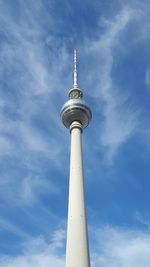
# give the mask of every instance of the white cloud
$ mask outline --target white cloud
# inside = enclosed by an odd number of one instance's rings
[[[4,36],[4,40],[1,44],[0,57],[1,62],[0,71],[0,78],[3,82],[4,76],[6,77],[6,83],[9,88],[6,90],[4,85],[1,86],[1,101],[0,106],[6,118],[6,111],[10,115],[17,113],[17,119],[12,117],[11,124],[15,124],[24,123],[24,128],[28,127],[30,122],[33,123],[33,116],[40,115],[41,112],[45,111],[45,116],[49,116],[49,123],[54,122],[56,123],[56,133],[59,127],[57,124],[55,105],[52,100],[57,90],[60,90],[59,95],[61,98],[62,94],[62,90],[58,89],[60,88],[62,73],[64,68],[67,68],[68,64],[68,52],[63,44],[59,49],[54,50],[56,40],[53,41],[52,49],[45,49],[47,34],[42,26],[43,20],[48,19],[49,26],[53,23],[53,19],[44,7],[40,1],[37,1],[36,12],[34,6],[32,12],[29,7],[30,3],[22,2],[20,4],[20,9],[22,13],[20,17],[20,23],[16,23],[15,19],[12,15],[8,5],[5,11],[5,5],[1,5],[2,14],[0,19],[2,32]],[[6,93],[7,90],[13,91],[15,92]],[[9,14],[9,16],[4,16],[5,12]],[[36,18],[40,15],[40,21]],[[12,93],[14,96],[12,99],[11,95]],[[43,8],[44,10],[44,19],[43,16]],[[57,62],[61,62],[58,66]]]
[[[150,232],[144,232],[132,229],[128,230],[129,229],[114,228],[110,227],[106,227],[95,231],[95,244],[93,248],[94,253],[92,253],[92,267],[100,266],[103,267],[121,267],[119,266],[126,267],[134,267],[132,266],[141,267],[150,267],[150,255],[149,251],[150,243]]]
[[[9,140],[11,139],[5,136],[0,136],[0,155],[6,155],[11,153],[14,147],[11,140]]]
[[[54,249],[61,248],[64,246],[64,243],[63,243],[66,237],[66,233],[65,230],[61,229],[59,229],[55,231],[53,235],[51,246],[51,249],[56,250]]]
[[[150,87],[150,67],[148,67],[146,71],[145,78],[145,82],[147,87]]]
[[[59,192],[59,188],[54,185],[51,181],[44,179],[44,177],[37,175],[33,175],[35,176],[27,176],[22,179],[22,183],[20,186],[20,192],[21,192],[18,197],[19,198],[21,203],[20,203],[21,205],[23,201],[23,204],[33,204],[33,202],[37,200],[38,195],[49,194],[58,194]]]
[[[66,145],[65,138],[60,131],[61,124],[59,121],[59,112],[56,108],[55,104],[56,100],[55,94],[59,89],[59,97],[61,98],[63,91],[59,88],[65,86],[61,81],[63,70],[67,68],[68,64],[68,52],[63,44],[58,48],[55,47],[55,37],[51,43],[47,43],[47,39],[49,34],[45,29],[45,23],[55,28],[53,15],[48,13],[41,0],[36,0],[36,7],[31,5],[30,1],[25,1],[19,2],[20,16],[16,18],[11,8],[11,5],[1,4],[0,29],[3,37],[0,46],[0,78],[1,82],[0,95],[0,159],[3,163],[3,157],[8,156],[8,167],[5,171],[5,175],[1,174],[1,180],[7,176],[7,183],[0,189],[3,200],[7,202],[7,196],[9,191],[9,197],[10,203],[16,203],[18,199],[20,204],[32,203],[38,196],[39,191],[46,190],[49,188],[49,193],[57,192],[55,184],[44,179],[45,187],[41,181],[41,176],[42,164],[40,159],[46,159],[49,163],[49,168],[52,169],[62,167],[65,155],[62,151]],[[12,171],[11,175],[12,162],[15,162],[15,173]],[[60,136],[62,141],[59,144]],[[50,49],[47,47],[51,45]],[[17,184],[17,191],[15,185]],[[18,176],[20,177],[19,183]]]
[[[63,267],[64,265],[64,257],[61,252],[59,252],[60,249],[64,247],[64,232],[62,229],[58,229],[54,234],[54,237],[51,242],[48,242],[41,236],[31,240],[24,244],[24,250],[22,255],[9,257],[10,256],[2,256],[0,259],[0,267],[30,267],[47,267],[51,266],[56,267]]]
[[[91,267],[99,267],[97,266],[105,267],[134,267],[132,266],[141,267],[149,267],[150,263],[150,256],[149,252],[150,242],[150,233],[134,229],[115,228],[108,226],[97,229],[92,229],[91,237],[92,241],[90,255],[91,253]],[[51,266],[56,267],[60,267],[64,266],[65,262],[64,248],[65,246],[65,238],[66,234],[63,229],[57,229],[54,233],[50,241],[42,236],[37,237],[32,239],[27,239],[23,246],[23,251],[21,255],[11,256],[4,255],[0,257],[0,267],[40,267],[47,267]]]

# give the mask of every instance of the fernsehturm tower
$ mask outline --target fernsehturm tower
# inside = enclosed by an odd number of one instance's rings
[[[77,79],[76,56],[76,49],[74,49],[74,82],[72,87],[69,92],[69,99],[64,105],[61,110],[61,119],[66,128],[70,129],[71,137],[70,167],[69,192],[68,215],[67,237],[66,256],[66,267],[90,267],[90,265],[88,239],[87,227],[86,210],[85,204],[84,183],[83,171],[82,152],[81,135],[84,129],[89,123],[92,117],[91,110],[83,99],[83,94],[82,90],[78,86]]]

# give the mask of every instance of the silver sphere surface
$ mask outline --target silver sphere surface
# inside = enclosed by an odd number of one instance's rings
[[[87,127],[92,117],[92,115],[91,111],[89,107],[86,103],[82,98],[77,98],[79,99],[69,99],[63,106],[60,113],[61,119],[65,127],[69,129],[70,126],[72,122],[76,121],[80,122],[83,128]]]

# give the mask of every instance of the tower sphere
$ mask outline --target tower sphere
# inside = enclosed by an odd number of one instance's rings
[[[92,117],[92,115],[91,111],[89,107],[86,103],[82,98],[71,98],[73,99],[69,99],[63,106],[60,113],[61,119],[66,128],[70,128],[70,126],[73,121],[77,121],[81,123],[83,129],[84,128],[89,125],[89,123]]]

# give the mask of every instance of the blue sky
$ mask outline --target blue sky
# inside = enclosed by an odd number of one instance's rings
[[[68,92],[73,82],[73,48],[77,47],[78,57],[78,82],[84,93],[85,98],[92,110],[93,119],[90,125],[83,133],[84,168],[85,178],[91,263],[91,267],[150,267],[150,195],[149,191],[150,185],[150,122],[150,25],[149,21],[150,7],[150,1],[89,0],[76,1],[28,0],[0,0],[0,241],[0,267],[60,267],[64,267],[68,188],[70,134],[63,126],[60,120],[59,113],[62,106],[66,100]]]

